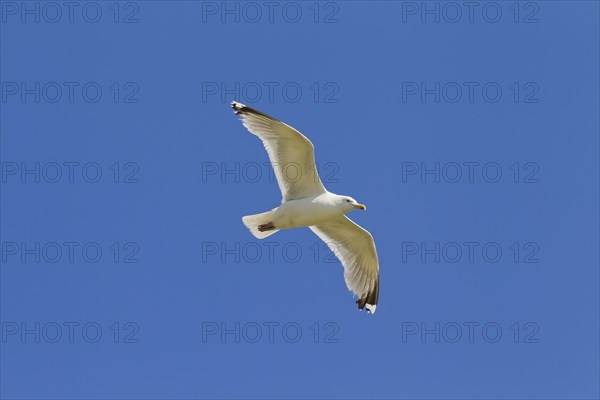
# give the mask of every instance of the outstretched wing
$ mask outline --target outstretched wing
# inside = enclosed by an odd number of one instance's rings
[[[374,241],[370,233],[345,216],[341,216],[324,224],[309,227],[310,229],[324,241],[341,262],[344,268],[344,276],[346,284],[349,290],[359,297],[357,301],[359,309],[366,307],[368,312],[374,313],[377,305],[379,293],[379,263]]]
[[[232,107],[246,128],[261,139],[268,154],[283,198],[282,202],[311,196],[322,193],[326,191],[319,177],[315,164],[313,143],[292,127],[261,112],[234,101]]]

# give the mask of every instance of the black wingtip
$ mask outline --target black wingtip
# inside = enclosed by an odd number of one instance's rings
[[[235,112],[236,115],[253,114],[259,115],[270,119],[274,119],[275,120],[276,119],[262,112],[247,106],[247,105],[240,103],[236,101],[232,101],[231,104],[231,108],[236,111]]]
[[[377,278],[374,286],[372,290],[371,290],[365,295],[356,300],[359,309],[362,310],[366,307],[368,313],[374,313],[378,302],[379,292],[379,279]]]

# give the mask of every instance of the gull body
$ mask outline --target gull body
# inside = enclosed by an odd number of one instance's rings
[[[284,202],[280,207],[276,208],[272,217],[274,226],[280,229],[289,229],[293,228],[315,226],[334,218],[342,215],[356,208],[366,208],[365,206],[346,196],[342,196],[328,192],[314,196]],[[345,200],[351,199],[351,203]]]
[[[357,303],[360,310],[366,308],[368,313],[374,313],[378,302],[379,292],[379,263],[374,241],[370,233],[344,215],[355,209],[366,210],[366,206],[360,204],[350,196],[337,195],[326,190],[318,175],[314,157],[314,146],[305,136],[290,126],[264,113],[234,101],[232,107],[246,128],[261,139],[271,161],[282,196],[281,205],[267,212],[242,217],[243,223],[256,238],[263,239],[283,229],[308,227],[324,241],[341,262],[344,268],[344,278],[348,289],[358,297]],[[288,166],[293,166],[295,173],[293,177],[287,177]]]

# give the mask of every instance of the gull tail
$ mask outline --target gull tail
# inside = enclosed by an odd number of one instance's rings
[[[244,224],[256,238],[263,239],[279,231],[279,229],[274,227],[272,223],[272,219],[274,212],[274,210],[264,213],[241,217]]]

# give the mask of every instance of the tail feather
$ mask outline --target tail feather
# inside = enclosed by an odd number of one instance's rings
[[[241,217],[244,224],[256,238],[262,239],[267,237],[279,231],[279,229],[275,229],[267,231],[262,232],[258,230],[258,226],[267,224],[272,222],[273,211],[269,211],[264,213]]]

